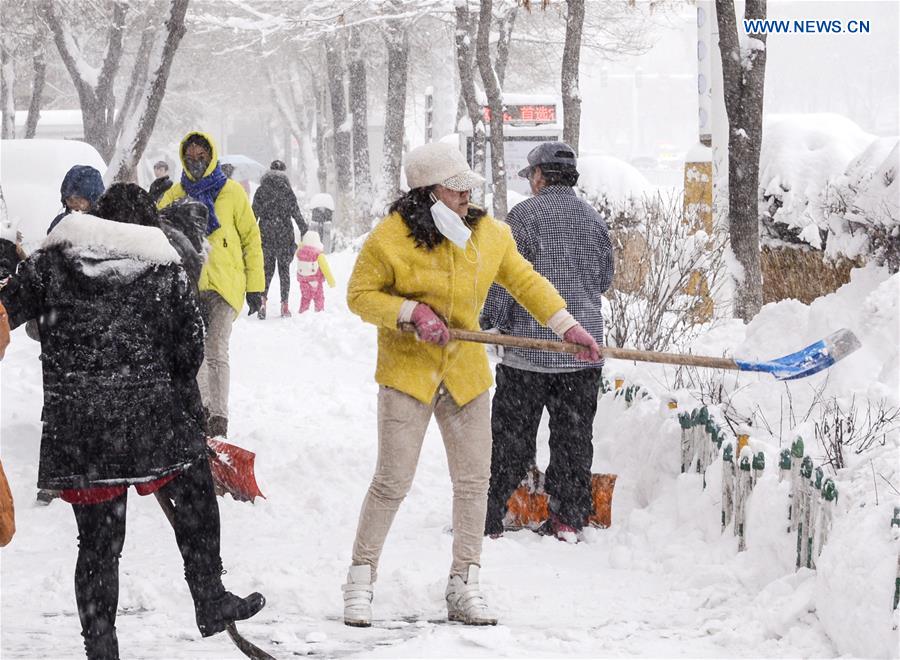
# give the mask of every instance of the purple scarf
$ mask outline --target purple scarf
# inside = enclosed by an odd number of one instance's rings
[[[197,181],[190,180],[183,170],[181,177],[181,184],[188,196],[204,204],[209,211],[206,233],[210,234],[220,227],[220,224],[214,210],[214,202],[216,198],[228,179],[221,170],[219,162],[212,172]]]

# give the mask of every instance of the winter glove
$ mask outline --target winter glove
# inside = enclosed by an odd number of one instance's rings
[[[600,362],[600,350],[598,345],[592,336],[579,324],[577,324],[566,331],[563,337],[565,341],[581,345],[586,349],[576,354],[575,357],[580,360],[590,362]]]
[[[249,310],[248,316],[251,316],[259,311],[262,305],[262,292],[246,292],[246,299]]]
[[[412,312],[411,319],[416,328],[416,334],[419,340],[438,345],[443,347],[448,343],[450,338],[449,331],[446,325],[435,313],[429,306],[423,303],[419,303]]]

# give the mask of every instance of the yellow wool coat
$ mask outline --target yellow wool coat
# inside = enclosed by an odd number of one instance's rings
[[[238,312],[242,309],[246,292],[263,292],[265,287],[262,246],[259,229],[248,196],[240,184],[229,178],[214,201],[214,207],[220,226],[207,237],[211,250],[200,275],[199,290],[214,290]],[[215,168],[218,162],[217,148],[211,137],[205,133],[194,131],[185,136],[179,149],[184,170],[184,143],[191,135],[202,135],[212,147],[212,161],[203,176],[209,175]],[[160,210],[187,194],[180,182],[172,186],[163,196],[158,204]]]
[[[379,384],[399,390],[426,404],[430,403],[442,381],[458,406],[467,404],[492,386],[492,377],[483,345],[465,342],[451,342],[444,348],[417,340],[414,334],[398,330],[398,315],[405,299],[426,303],[453,328],[478,330],[478,317],[491,284],[496,281],[542,324],[567,305],[552,284],[533,269],[532,265],[520,255],[509,226],[485,215],[478,223],[464,252],[448,240],[431,250],[416,246],[403,219],[395,212],[380,222],[367,238],[358,257],[348,284],[348,307],[365,321],[378,326],[378,354],[375,378]]]

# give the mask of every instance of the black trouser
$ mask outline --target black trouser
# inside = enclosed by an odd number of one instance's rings
[[[593,368],[564,373],[539,373],[498,365],[496,371],[496,389],[492,404],[492,450],[491,475],[485,529],[486,534],[502,533],[508,500],[535,461],[537,433],[544,407],[548,409],[550,433],[550,460],[545,475],[545,490],[550,496],[551,508],[563,523],[580,530],[594,509],[591,494],[591,469],[593,457],[592,432],[601,378],[601,368]]]
[[[78,528],[79,549],[75,572],[76,601],[89,658],[115,658],[115,623],[118,598],[118,566],[125,538],[127,492],[111,500],[96,504],[72,505]],[[186,579],[194,597],[221,593],[220,525],[218,508],[208,461],[201,460],[186,469],[158,492],[174,506],[173,525],[178,546],[184,561]]]
[[[277,265],[280,283],[280,292],[281,302],[287,302],[289,298],[290,286],[290,266],[294,256],[294,250],[292,244],[286,244],[272,241],[263,243],[264,268],[265,278],[265,296],[268,296],[268,290]]]

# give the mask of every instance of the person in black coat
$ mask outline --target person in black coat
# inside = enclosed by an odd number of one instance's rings
[[[158,203],[166,191],[174,185],[169,176],[169,165],[164,161],[161,160],[154,164],[154,173],[155,179],[150,185],[148,191],[154,203]]]
[[[281,315],[287,317],[291,316],[288,306],[290,287],[290,266],[297,248],[291,223],[292,218],[300,231],[301,237],[307,230],[307,225],[300,212],[297,200],[285,171],[286,167],[282,161],[276,160],[270,164],[270,170],[263,175],[253,198],[252,207],[259,223],[264,258],[265,290],[261,308],[258,315],[261,320],[266,318],[266,300],[269,286],[277,264],[280,279]]]
[[[72,504],[78,528],[79,549],[75,572],[76,599],[88,658],[118,658],[115,622],[118,597],[118,562],[124,542],[127,487],[135,484],[140,494],[155,492],[174,509],[172,523],[194,603],[197,624],[203,637],[224,630],[228,623],[255,615],[266,602],[259,593],[242,599],[226,591],[221,580],[219,514],[209,465],[196,373],[203,359],[204,330],[196,298],[178,255],[161,230],[155,207],[148,194],[134,184],[114,184],[97,203],[97,217],[85,214],[78,222],[63,222],[50,233],[41,248],[28,257],[0,293],[12,327],[40,317],[44,394],[43,428],[38,471],[38,487],[62,490],[61,497]]]

